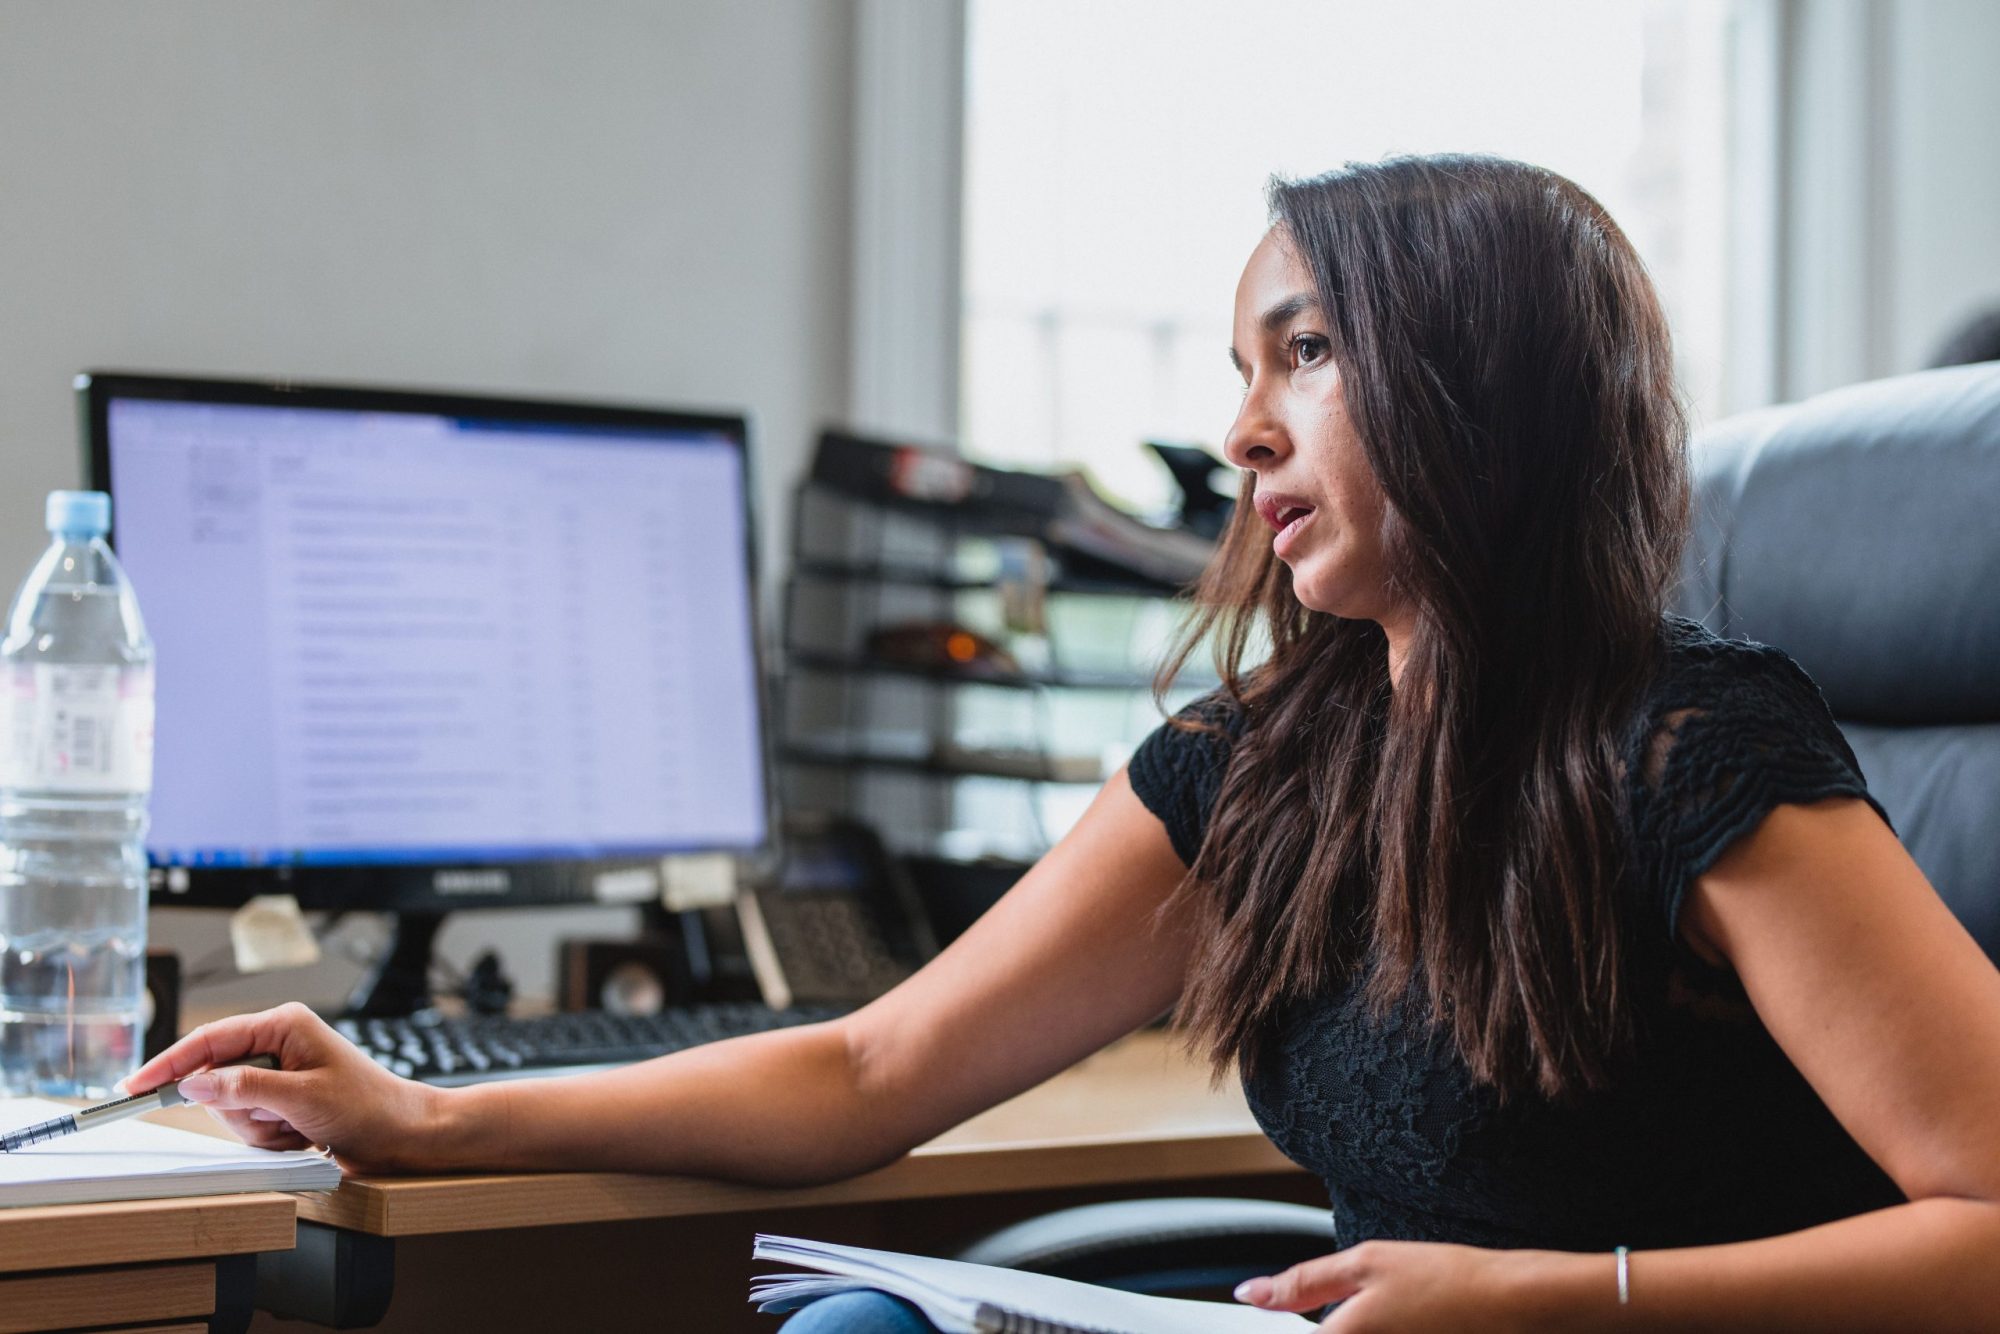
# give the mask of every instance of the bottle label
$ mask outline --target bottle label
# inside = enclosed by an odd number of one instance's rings
[[[154,684],[152,667],[34,663],[17,663],[0,667],[0,788],[86,793],[146,792],[151,787],[154,729]]]

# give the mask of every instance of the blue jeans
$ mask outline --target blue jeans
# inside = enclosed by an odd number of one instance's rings
[[[779,1334],[936,1334],[936,1328],[912,1306],[888,1295],[871,1290],[843,1293],[814,1301],[790,1317],[780,1329]]]

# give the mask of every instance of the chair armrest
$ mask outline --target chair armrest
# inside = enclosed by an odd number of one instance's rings
[[[1038,1272],[1140,1292],[1175,1293],[1230,1287],[1244,1278],[1270,1273],[1337,1248],[1331,1212],[1302,1205],[1247,1199],[1174,1197],[1083,1206],[1040,1216],[989,1234],[958,1253],[959,1260]]]

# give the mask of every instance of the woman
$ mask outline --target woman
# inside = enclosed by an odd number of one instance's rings
[[[330,1144],[355,1169],[622,1167],[800,1184],[865,1171],[1057,1071],[1167,1008],[1217,1065],[1240,1061],[1254,1111],[1281,1148],[1328,1180],[1341,1250],[1243,1288],[1243,1301],[1304,1312],[1339,1302],[1327,1330],[1638,1328],[1918,1330],[2000,1326],[2000,978],[1932,892],[1875,807],[1816,689],[1787,658],[1661,616],[1687,520],[1686,459],[1663,318],[1636,255],[1593,199],[1552,173],[1496,159],[1393,160],[1273,188],[1274,221],[1238,286],[1232,352],[1246,388],[1225,452],[1244,473],[1243,499],[1200,594],[1203,609],[1163,679],[1213,630],[1226,687],[1153,735],[1064,840],[964,938],[898,990],[841,1022],[721,1043],[607,1074],[440,1091],[393,1079],[296,1006],[209,1026],[145,1067],[133,1088],[252,1052],[276,1052],[283,1070],[219,1069],[182,1085],[253,1144]],[[794,1330],[923,1329],[889,1299],[857,1295],[808,1307]]]

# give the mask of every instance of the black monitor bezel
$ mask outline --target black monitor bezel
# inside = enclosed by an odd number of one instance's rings
[[[731,439],[742,453],[745,552],[766,838],[757,846],[665,851],[658,855],[591,859],[424,864],[274,865],[249,867],[152,867],[151,900],[155,906],[236,907],[258,894],[289,893],[306,909],[438,913],[470,909],[626,902],[598,894],[596,881],[608,872],[659,868],[662,857],[707,850],[761,865],[774,856],[778,821],[769,689],[758,574],[757,487],[748,415],[628,404],[491,395],[465,391],[91,370],[76,376],[81,444],[88,486],[110,492],[109,406],[119,398],[244,405],[401,412],[599,427],[708,432]],[[481,874],[499,871],[506,875],[505,891],[479,888]],[[114,496],[111,544],[116,547],[117,504]],[[439,872],[474,873],[440,881]]]

